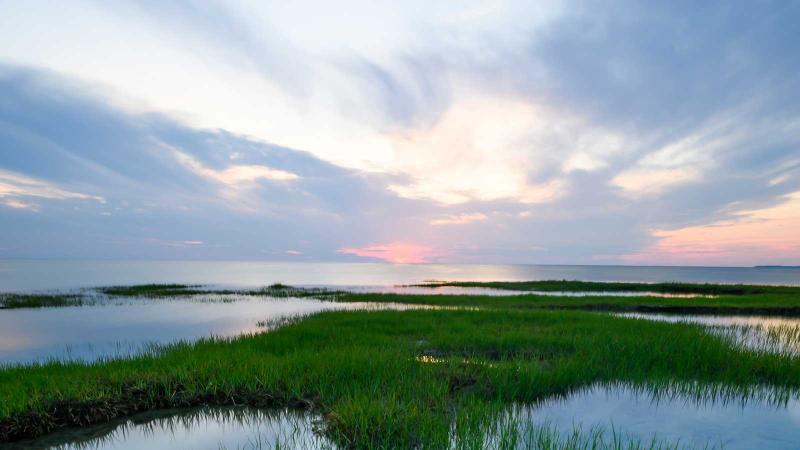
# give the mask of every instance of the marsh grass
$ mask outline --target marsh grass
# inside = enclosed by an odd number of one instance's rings
[[[795,349],[800,339],[800,330],[788,328],[725,327],[715,331],[695,323],[670,324],[594,313],[590,311],[668,311],[675,309],[697,312],[800,313],[800,288],[702,287],[692,291],[717,295],[713,298],[585,297],[564,298],[527,295],[509,297],[351,293],[274,285],[250,291],[209,290],[197,285],[144,285],[101,289],[105,296],[161,298],[233,294],[278,297],[319,297],[340,302],[418,305],[424,309],[404,311],[340,311],[259,324],[272,332],[175,344],[127,359],[91,362],[63,361],[0,368],[0,442],[41,435],[56,429],[101,423],[144,411],[212,405],[248,405],[256,407],[301,409],[323,417],[317,429],[333,446],[347,448],[444,448],[647,449],[678,448],[675,443],[652,442],[595,429],[562,432],[546,426],[521,428],[506,413],[508,405],[527,405],[598,383],[624,383],[664,395],[682,395],[702,401],[764,399],[781,404],[800,388],[800,360]],[[588,289],[563,282],[550,282],[557,290]],[[782,351],[765,351],[777,341],[788,346]],[[631,290],[628,286],[603,284],[605,288]],[[271,448],[286,448],[287,444],[263,442]],[[755,336],[762,340],[763,350],[751,344]],[[669,285],[674,291],[689,285]]]
[[[269,410],[233,406],[166,410],[141,414],[82,429],[69,430],[35,441],[8,446],[11,448],[29,448],[39,445],[59,450],[83,450],[109,447],[136,434],[153,443],[176,439],[184,434],[203,433],[210,422],[218,429],[223,429],[230,440],[238,441],[235,446],[226,445],[220,440],[218,448],[263,450],[272,449],[338,449],[345,448],[332,442],[319,432],[320,420],[316,415],[283,409]],[[444,448],[452,450],[513,449],[574,450],[667,450],[688,448],[652,437],[648,442],[635,435],[630,435],[596,425],[585,429],[577,426],[570,430],[560,430],[549,423],[539,423],[523,408],[491,407],[479,406],[477,410],[463,407],[451,422],[448,442]],[[210,440],[221,436],[213,433]]]
[[[31,308],[51,307],[74,306],[80,306],[85,304],[86,300],[83,295],[79,294],[0,294],[0,309]]]
[[[544,280],[538,281],[483,282],[463,281],[430,281],[425,283],[410,285],[417,287],[440,287],[444,286],[461,287],[478,287],[511,290],[531,291],[618,292],[651,292],[685,294],[720,295],[750,295],[775,293],[780,294],[800,294],[800,287],[733,284],[717,284],[679,283],[675,282],[659,283],[603,282],[580,281],[574,280]]]
[[[99,303],[91,295],[96,292],[107,298],[154,299],[191,299],[201,301],[211,296],[222,301],[229,297],[308,298],[345,302],[362,302],[428,304],[442,306],[506,308],[521,309],[539,308],[552,309],[575,309],[620,312],[651,312],[705,314],[749,314],[800,316],[800,287],[703,284],[669,283],[610,283],[550,280],[522,282],[435,282],[416,285],[429,287],[446,286],[495,288],[520,291],[520,295],[505,297],[474,295],[432,295],[356,293],[333,289],[294,287],[279,283],[255,289],[214,289],[200,285],[174,284],[152,284],[104,287],[76,294],[0,294],[0,308],[54,306],[74,306]],[[628,297],[600,296],[566,297],[538,295],[525,292],[532,290],[554,292],[653,292],[681,294],[697,294],[703,297]]]
[[[124,286],[115,286],[98,288],[99,292],[107,295],[119,297],[158,298],[183,297],[202,295],[228,295],[251,296],[265,296],[279,298],[327,297],[343,293],[343,291],[331,290],[323,288],[312,288],[292,287],[278,282],[270,285],[254,289],[216,289],[201,285],[169,284],[151,284]]]
[[[630,297],[596,296],[564,297],[523,293],[513,296],[464,295],[426,295],[379,293],[339,293],[332,298],[337,301],[350,302],[387,302],[500,309],[508,310],[537,309],[583,310],[588,311],[658,313],[709,315],[752,315],[800,317],[800,288],[788,288],[785,293],[754,294],[688,298],[684,297]]]
[[[99,291],[107,295],[115,296],[136,297],[159,297],[182,296],[211,293],[200,285],[172,284],[143,284],[141,285],[119,286],[111,286],[98,288]]]
[[[478,420],[501,404],[530,403],[598,382],[621,382],[646,386],[683,384],[714,385],[745,394],[756,384],[790,389],[800,388],[800,361],[788,355],[755,353],[732,345],[726,339],[707,333],[701,325],[660,323],[575,311],[515,310],[511,309],[325,312],[267,333],[228,339],[210,339],[173,345],[158,353],[128,359],[90,363],[57,362],[0,369],[0,440],[10,440],[39,435],[66,426],[83,426],[154,409],[208,405],[246,405],[278,408],[289,407],[312,411],[325,417],[320,431],[336,445],[351,448],[448,448],[454,411],[462,411]],[[439,355],[445,363],[431,364],[418,361],[418,355]]]

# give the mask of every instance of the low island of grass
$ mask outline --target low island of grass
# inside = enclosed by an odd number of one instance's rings
[[[173,345],[158,352],[127,359],[89,363],[57,362],[0,368],[0,443],[38,436],[58,428],[82,426],[150,410],[205,405],[250,405],[258,407],[290,407],[313,411],[322,417],[320,431],[342,448],[450,448],[483,448],[485,427],[510,405],[530,403],[595,383],[625,383],[656,391],[665,387],[747,393],[753,386],[768,386],[779,391],[800,389],[800,359],[792,354],[751,351],[697,325],[654,322],[595,313],[596,309],[697,308],[720,311],[800,312],[800,288],[713,288],[709,285],[680,285],[680,291],[716,295],[712,298],[602,297],[550,297],[528,294],[506,297],[455,295],[337,294],[326,298],[338,301],[398,302],[463,307],[404,311],[345,311],[321,313],[265,333]],[[175,292],[198,290],[191,286],[152,287],[106,292],[115,295],[142,295],[143,288],[170,296]],[[563,448],[557,441],[535,441],[541,448]],[[633,445],[596,448],[652,448]],[[627,284],[625,291],[640,288]]]

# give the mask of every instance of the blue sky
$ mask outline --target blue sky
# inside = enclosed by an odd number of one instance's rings
[[[421,262],[746,265],[753,264],[800,264],[800,49],[800,4],[793,2],[555,2],[155,2],[0,2],[0,258],[158,258]]]

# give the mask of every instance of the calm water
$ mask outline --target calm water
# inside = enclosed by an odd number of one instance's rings
[[[655,394],[623,385],[607,386],[595,385],[562,398],[551,399],[537,405],[519,408],[512,414],[520,423],[521,436],[525,434],[525,430],[538,425],[546,424],[558,430],[560,435],[567,435],[577,426],[583,429],[602,428],[607,437],[613,432],[649,443],[653,438],[670,443],[677,443],[688,448],[723,448],[727,450],[776,449],[800,449],[800,402],[795,394],[777,403],[768,390],[756,391],[747,398],[723,395],[694,397],[672,392]]]
[[[588,437],[590,430],[601,430],[602,439],[610,442],[612,432],[626,440],[639,440],[647,444],[654,439],[665,444],[678,444],[680,448],[738,449],[795,449],[800,441],[800,402],[792,395],[777,400],[771,391],[757,389],[746,398],[722,395],[697,396],[681,394],[676,390],[655,394],[625,385],[594,385],[561,398],[553,398],[531,406],[516,406],[504,418],[518,433],[517,449],[530,448],[535,430],[546,426],[563,439],[579,428]],[[65,430],[34,440],[8,446],[13,449],[42,448],[71,449],[162,449],[277,448],[317,449],[334,447],[313,430],[320,419],[307,414],[288,411],[266,411],[248,408],[205,408],[196,410],[177,410],[144,414],[98,426]],[[489,449],[496,438],[489,431],[485,438]]]
[[[325,439],[313,432],[314,418],[309,414],[290,411],[275,411],[229,407],[225,408],[208,408],[193,410],[174,410],[140,414],[130,418],[96,426],[64,430],[34,440],[8,445],[8,449],[43,449],[47,448],[63,450],[93,449],[100,450],[173,450],[264,449],[283,448],[310,449],[331,448]]]
[[[268,322],[330,310],[375,309],[405,309],[424,306],[389,304],[339,303],[308,299],[278,299],[231,295],[211,295],[159,300],[133,299],[86,306],[0,310],[0,365],[44,361],[51,358],[89,361],[101,358],[129,356],[151,348],[155,345],[196,340],[205,337],[227,337],[266,330],[259,322]]]
[[[295,285],[331,285],[376,286],[417,283],[427,280],[513,281],[559,279],[601,281],[656,282],[665,281],[800,285],[800,268],[736,268],[688,267],[589,266],[521,265],[472,265],[438,264],[402,265],[359,263],[287,263],[216,261],[63,261],[1,260],[0,265],[0,291],[41,290],[128,284],[174,282],[196,284],[213,284],[246,287],[261,286],[277,282]]]
[[[616,315],[624,317],[673,323],[692,323],[705,325],[710,332],[721,336],[731,341],[736,345],[740,345],[753,350],[789,354],[795,356],[800,356],[800,318],[794,317],[761,316],[753,315],[735,315],[731,316],[707,315],[645,313],[622,313]]]

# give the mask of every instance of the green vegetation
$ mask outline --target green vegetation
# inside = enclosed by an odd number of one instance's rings
[[[72,306],[79,306],[85,303],[82,296],[77,294],[0,294],[0,309],[29,308],[51,307]]]
[[[182,296],[200,294],[210,292],[197,285],[173,284],[142,284],[144,285],[120,286],[113,286],[100,288],[99,291],[108,295],[132,297],[157,297]]]
[[[590,283],[571,281],[546,281],[542,282],[442,283],[425,285],[431,287],[440,286],[485,287],[520,291],[520,295],[510,296],[466,295],[420,295],[343,293],[336,296],[336,301],[365,302],[391,302],[504,309],[572,309],[617,312],[645,312],[707,314],[732,314],[800,316],[800,287],[693,284]],[[650,292],[703,295],[699,297],[613,296],[606,295],[568,296],[540,295],[525,292],[533,289],[551,292]]]
[[[481,448],[474,424],[484,425],[506,405],[530,402],[596,382],[625,382],[653,388],[678,384],[695,387],[697,382],[745,392],[754,384],[800,389],[800,360],[785,354],[750,353],[696,325],[659,323],[576,311],[554,311],[504,308],[479,310],[433,310],[323,313],[272,332],[225,340],[209,340],[172,346],[159,353],[130,359],[87,364],[58,362],[0,369],[0,441],[38,435],[63,426],[82,426],[141,411],[208,404],[294,407],[314,410],[324,416],[324,435],[340,446],[362,448],[446,448],[454,419],[460,448]]]
[[[314,288],[297,288],[277,283],[263,288],[243,290],[223,289],[213,289],[199,285],[171,284],[151,284],[124,286],[113,286],[97,288],[96,291],[110,297],[139,298],[152,299],[189,298],[193,296],[212,295],[265,296],[280,298],[297,297],[329,298],[343,292]],[[51,307],[92,305],[102,303],[103,298],[95,295],[90,290],[82,293],[56,294],[36,294],[16,293],[0,294],[0,309]]]
[[[557,297],[521,293],[517,296],[359,294],[275,285],[248,291],[213,290],[191,285],[148,285],[103,288],[99,291],[111,296],[162,298],[203,294],[232,294],[282,297],[309,296],[347,302],[390,302],[462,307],[436,310],[327,312],[301,320],[288,320],[263,327],[274,331],[231,339],[212,339],[174,345],[135,358],[91,363],[61,362],[0,368],[0,442],[35,436],[63,427],[100,423],[144,411],[205,405],[242,405],[299,408],[321,414],[323,435],[337,446],[349,448],[445,448],[455,441],[455,448],[484,448],[490,439],[494,446],[525,442],[538,448],[669,448],[660,442],[640,443],[629,439],[606,442],[603,433],[580,431],[563,436],[545,426],[520,436],[513,426],[497,430],[509,405],[530,403],[592,384],[622,382],[652,390],[683,388],[705,392],[748,395],[755,386],[770,386],[780,391],[800,389],[800,361],[795,352],[748,351],[735,336],[708,332],[701,325],[663,323],[597,314],[593,310],[800,315],[800,288],[748,286],[556,282],[522,283],[460,283],[456,285],[559,291],[645,291],[699,293],[715,297]],[[81,301],[81,297],[8,294],[0,298],[2,305],[53,306]],[[795,341],[798,330],[786,330]]]
[[[424,295],[355,293],[319,288],[298,288],[278,283],[258,289],[215,289],[199,285],[173,284],[154,284],[104,287],[97,290],[111,297],[154,298],[183,298],[202,295],[225,295],[286,297],[306,297],[349,302],[390,302],[452,306],[527,309],[535,308],[550,309],[577,309],[622,312],[647,312],[713,314],[750,314],[800,316],[800,287],[670,283],[647,284],[643,283],[611,283],[551,280],[522,282],[438,282],[419,285],[432,288],[443,286],[495,288],[520,291],[520,295],[509,297],[478,295]],[[0,308],[11,308],[53,306],[70,306],[95,303],[78,294],[59,295],[17,294],[6,294],[0,297]],[[555,292],[642,292],[643,296],[629,297],[603,295],[578,297],[541,295],[526,291]],[[647,297],[647,292],[679,295],[676,297]],[[687,297],[686,294],[696,294],[701,297]]]
[[[243,406],[213,407],[172,409],[137,414],[129,418],[113,420],[102,424],[77,429],[73,428],[49,435],[43,445],[61,448],[68,445],[79,449],[94,449],[113,444],[138,432],[146,435],[171,439],[175,433],[205,433],[207,421],[253,429],[253,433],[233,437],[241,440],[236,447],[219,446],[220,449],[233,448],[274,449],[332,449],[337,447],[326,438],[314,432],[315,415],[290,410],[260,409]],[[662,442],[655,438],[645,442],[638,436],[632,436],[595,426],[587,430],[577,427],[566,432],[555,429],[546,423],[530,426],[527,420],[522,419],[504,410],[490,426],[482,421],[475,422],[475,417],[459,414],[455,420],[458,431],[460,449],[483,448],[510,449],[515,448],[532,448],[544,450],[666,450],[684,448],[674,443]],[[264,434],[255,431],[259,426],[267,428],[268,432]]]
[[[715,295],[789,294],[800,295],[800,287],[732,284],[715,284],[667,283],[596,282],[566,280],[545,280],[541,281],[501,282],[488,282],[436,281],[411,286],[432,288],[445,286],[462,287],[478,287],[510,290],[556,292],[560,291],[581,292],[648,292],[686,294]]]
[[[298,288],[278,283],[256,289],[213,289],[200,285],[170,284],[150,284],[126,286],[116,286],[99,288],[98,290],[106,295],[122,297],[159,298],[180,297],[185,297],[197,295],[234,295],[257,296],[266,296],[283,298],[288,297],[304,297],[327,296],[335,295],[340,292],[318,288]]]

